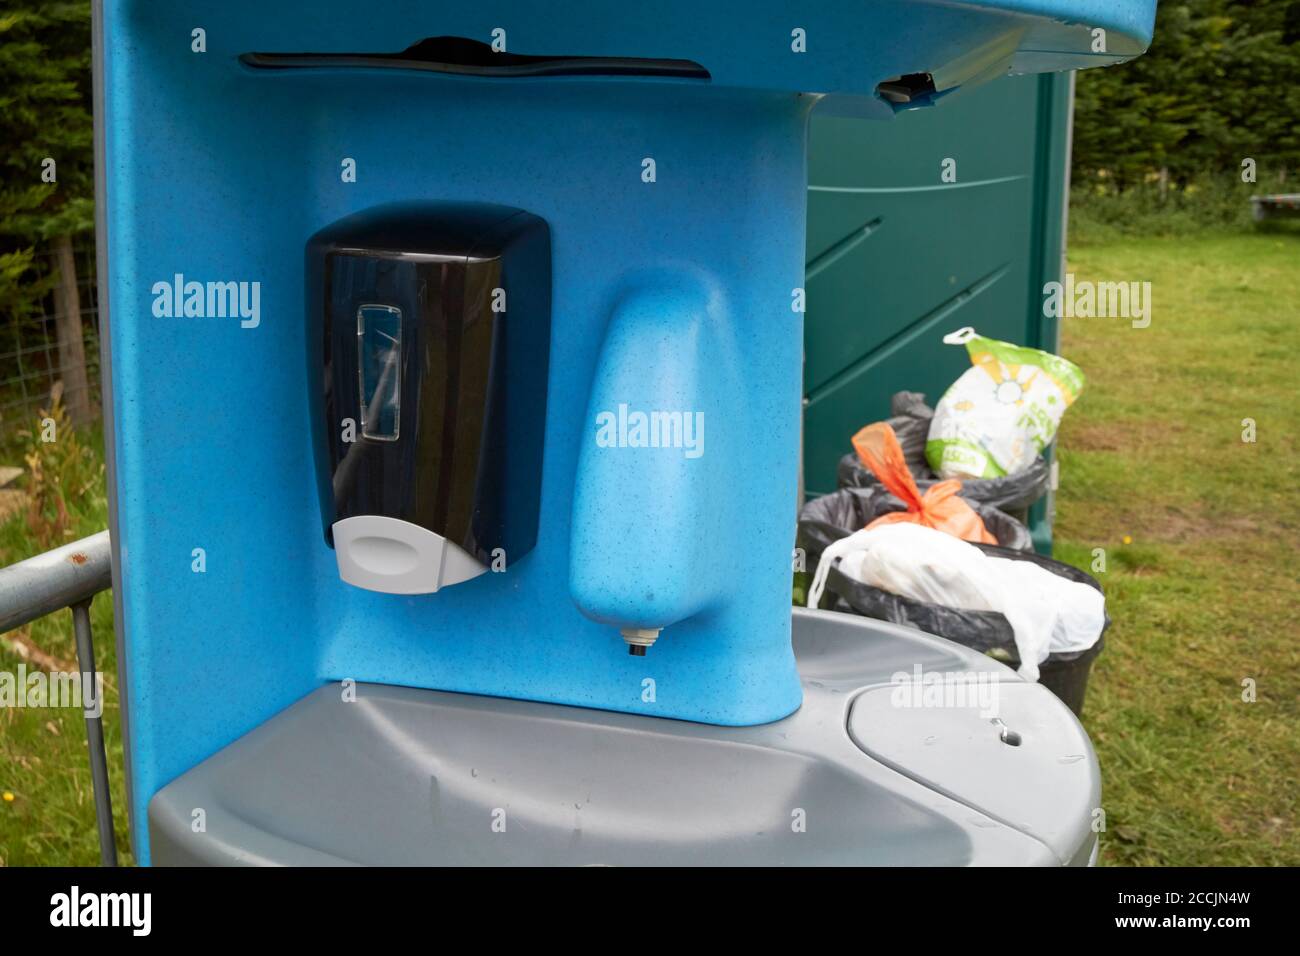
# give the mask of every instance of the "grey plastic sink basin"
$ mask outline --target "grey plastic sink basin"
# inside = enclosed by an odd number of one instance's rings
[[[1096,763],[1080,725],[1053,696],[988,658],[914,630],[832,613],[795,610],[795,646],[806,691],[803,707],[786,719],[758,727],[727,728],[555,705],[379,685],[357,685],[355,702],[345,701],[339,684],[326,685],[167,785],[148,804],[154,864],[623,865],[887,865],[1058,864],[1087,862],[1096,840],[1087,823],[1100,791]],[[974,709],[926,710],[899,716],[886,704],[892,675],[918,665],[931,674],[981,672],[1014,692],[1013,720],[1033,729],[1015,753],[1001,754],[997,728]],[[972,756],[998,764],[981,776]],[[1066,751],[1083,759],[1061,762]]]

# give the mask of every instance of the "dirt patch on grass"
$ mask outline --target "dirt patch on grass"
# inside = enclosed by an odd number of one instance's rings
[[[1098,545],[1119,545],[1127,535],[1135,545],[1166,544],[1199,544],[1233,541],[1247,543],[1273,533],[1273,529],[1267,527],[1256,517],[1248,514],[1226,513],[1195,505],[1156,505],[1136,500],[1130,505],[1110,505],[1092,504],[1081,526],[1076,524],[1079,516],[1071,514],[1057,524],[1066,537],[1076,537],[1096,541]]]
[[[49,653],[35,643],[25,631],[13,631],[3,637],[3,643],[22,660],[30,663],[47,672],[72,672],[78,669],[74,663]]]
[[[21,490],[0,488],[0,523],[6,521],[10,516],[23,510],[26,506],[26,494]]]
[[[1060,431],[1060,441],[1063,446],[1073,451],[1124,451],[1180,444],[1178,437],[1186,428],[1180,423],[1150,419],[1139,419],[1116,422],[1094,422],[1076,418],[1063,421]]]
[[[1194,512],[1173,505],[1145,512],[1141,518],[1145,536],[1161,542],[1184,542],[1195,540],[1257,537],[1266,531],[1252,515],[1217,512],[1197,507]]]

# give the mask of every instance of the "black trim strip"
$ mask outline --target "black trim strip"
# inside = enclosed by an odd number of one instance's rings
[[[488,44],[466,38],[445,36],[424,39],[397,53],[289,53],[248,52],[240,56],[241,63],[256,69],[330,68],[390,68],[470,76],[516,78],[591,75],[616,76],[660,76],[709,80],[710,73],[697,62],[682,59],[580,56],[543,56],[493,52]]]

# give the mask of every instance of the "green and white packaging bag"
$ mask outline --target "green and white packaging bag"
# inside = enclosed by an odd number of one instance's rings
[[[943,337],[946,344],[965,344],[973,365],[952,384],[938,402],[928,435],[925,455],[932,470],[942,478],[995,478],[1024,471],[1053,439],[1063,414],[1083,390],[1084,376],[1080,368],[1065,359],[1043,351],[981,337],[969,326]]]

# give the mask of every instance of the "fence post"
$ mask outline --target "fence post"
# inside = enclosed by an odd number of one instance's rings
[[[55,317],[58,345],[59,373],[64,385],[64,395],[69,415],[74,425],[83,426],[91,420],[90,393],[87,375],[81,310],[75,258],[71,235],[63,235],[55,240],[55,267],[58,274],[54,289]]]

